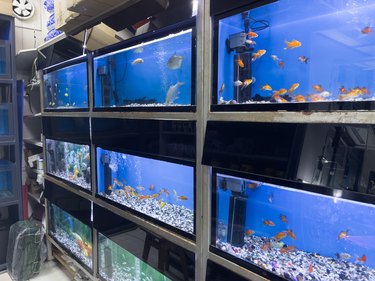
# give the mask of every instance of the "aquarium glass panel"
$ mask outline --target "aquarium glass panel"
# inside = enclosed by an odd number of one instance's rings
[[[14,196],[14,191],[15,181],[14,177],[15,173],[15,153],[13,145],[1,145],[0,148],[0,201]]]
[[[11,84],[0,84],[0,136],[8,135],[10,134],[9,117],[11,114],[12,99]]]
[[[90,154],[90,146],[88,145],[77,144],[55,140],[50,139],[46,139],[46,150],[47,160],[46,164],[47,172],[48,173],[77,185],[87,190],[91,190],[91,177]]]
[[[87,68],[87,62],[83,62],[69,66],[50,72],[43,74],[44,92],[44,109],[71,109],[88,108],[88,91]]]
[[[102,196],[117,203],[132,209],[190,234],[194,234],[194,168],[189,166],[125,154],[97,148],[98,193]]]
[[[328,108],[327,103],[335,102],[344,106],[341,102],[357,102],[374,100],[375,88],[373,77],[375,73],[371,57],[375,51],[374,23],[375,5],[373,1],[329,1],[313,0],[309,1],[291,0],[280,0],[235,15],[218,17],[215,53],[217,62],[215,66],[217,77],[214,83],[213,102],[220,105],[261,104],[265,106],[255,106],[247,108],[266,110],[270,108],[300,108],[304,102],[306,108],[318,102],[322,108]],[[266,104],[279,104],[279,107],[267,107]],[[242,108],[237,106],[231,108]]]
[[[144,43],[94,58],[94,91],[95,107],[126,107],[185,106],[189,106],[193,104],[192,95],[192,29],[169,35],[169,36]]]
[[[155,269],[113,241],[99,232],[99,252],[98,256],[99,272],[100,277],[104,280],[111,281],[161,281],[167,281],[171,280]]]
[[[50,203],[49,207],[50,219],[49,229],[50,233],[49,234],[65,249],[70,253],[81,263],[87,267],[91,269],[92,267],[92,230],[91,228],[62,209],[51,203]]]
[[[375,241],[375,205],[356,202],[341,198],[342,191],[336,190],[333,197],[292,189],[285,186],[280,186],[222,174],[217,174],[215,179],[214,224],[211,243],[216,248],[247,263],[273,273],[289,280],[375,280],[375,253],[374,249]]]

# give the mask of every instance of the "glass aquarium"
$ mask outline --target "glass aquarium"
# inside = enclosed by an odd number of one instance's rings
[[[6,16],[5,17],[0,15],[0,77],[4,78],[5,77],[10,77],[11,73],[11,49],[12,31],[13,27],[12,20],[10,17]]]
[[[15,154],[14,145],[0,145],[0,201],[14,196],[15,174],[15,167],[16,169],[15,160]]]
[[[88,109],[88,75],[86,58],[80,58],[79,60],[75,59],[46,69],[43,72],[43,86],[44,108],[46,110],[54,110],[59,109],[63,110],[70,109]]]
[[[375,226],[373,222],[375,218],[375,205],[350,200],[343,198],[343,190],[333,189],[333,196],[324,195],[302,190],[293,189],[288,187],[215,172],[213,179],[214,189],[212,243],[213,248],[228,255],[239,259],[240,263],[260,269],[269,273],[272,279],[274,275],[290,280],[375,280]]]
[[[98,253],[98,260],[99,274],[102,280],[111,281],[169,281],[171,280],[136,256],[131,253],[104,235],[99,232]]]
[[[167,107],[190,106],[194,104],[193,92],[194,86],[192,82],[194,77],[192,72],[193,66],[193,29],[188,29],[160,38],[156,39],[109,53],[94,57],[94,102],[96,108],[121,107],[131,108],[144,107],[152,108],[161,107]]]
[[[77,185],[87,190],[91,190],[91,176],[90,153],[90,145],[78,144],[56,140],[46,139],[46,158],[47,156],[46,167],[47,173]]]
[[[12,116],[12,85],[10,84],[1,84],[0,82],[0,137],[8,135],[12,133],[10,130],[11,127],[9,123],[11,121],[9,117]]]
[[[97,152],[98,194],[105,198],[155,219],[170,226],[172,226],[186,233],[191,234],[195,233],[194,224],[194,195],[195,191],[194,186],[194,168],[190,166],[142,157],[106,150],[101,148],[97,148]]]
[[[88,268],[92,269],[92,229],[88,226],[65,211],[52,203],[49,203],[49,213],[50,217],[49,224],[49,233],[54,239],[59,244],[66,250],[74,256],[77,260]]]
[[[374,24],[375,2],[363,0],[353,1],[329,1],[313,0],[309,1],[291,0],[280,0],[278,1],[259,1],[250,9],[237,14],[223,13],[215,17],[215,30],[213,100],[212,110],[275,110],[282,109],[291,110],[312,109],[316,110],[349,109],[374,109],[374,101],[375,85],[372,78],[375,72],[370,59],[375,50]]]

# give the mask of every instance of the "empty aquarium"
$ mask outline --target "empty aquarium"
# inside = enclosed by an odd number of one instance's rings
[[[84,109],[88,109],[88,84],[87,57],[79,57],[79,58],[68,61],[48,68],[43,70],[43,87],[44,109],[49,110]]]
[[[16,180],[15,175],[16,170],[15,157],[15,150],[14,145],[0,145],[0,201],[10,198],[15,196],[15,184]]]
[[[6,84],[0,83],[0,137],[3,136],[9,135],[12,133],[10,129],[12,128],[11,122],[13,117],[12,110],[13,105],[12,104],[12,84]]]
[[[94,57],[93,67],[94,69],[94,102],[96,108],[120,107],[128,109],[142,107],[147,107],[151,110],[156,110],[157,107],[173,107],[190,106],[194,104],[194,87],[193,83],[194,77],[193,71],[194,49],[194,42],[193,29],[187,29],[169,34],[161,38],[153,39],[134,45],[125,41],[122,49],[103,54],[99,53],[98,57]]]
[[[342,198],[343,191],[334,189],[333,196],[328,196],[259,181],[217,173],[214,178],[214,194],[215,200],[213,237],[211,242],[214,247],[246,262],[289,280],[373,280],[375,276],[375,255],[374,247],[375,227],[373,223],[375,216],[375,205],[357,202]]]
[[[91,190],[91,176],[90,153],[90,145],[79,144],[56,140],[50,139],[46,139],[46,171],[47,173],[79,186],[80,187],[87,190]]]
[[[344,110],[367,109],[374,108],[375,85],[373,80],[374,72],[370,58],[375,51],[374,22],[375,5],[373,1],[319,1],[281,0],[277,1],[254,1],[246,6],[242,11],[218,13],[214,18],[215,39],[214,48],[213,110],[276,110],[280,109],[291,110]]]
[[[189,234],[193,234],[194,232],[194,168],[190,166],[158,160],[97,148],[97,170],[98,194],[106,199],[141,213],[158,221]]]
[[[93,252],[92,247],[92,229],[84,223],[59,207],[53,203],[49,203],[49,234],[53,237],[55,241],[71,254],[81,263],[85,266],[90,269],[92,268],[92,256]]]

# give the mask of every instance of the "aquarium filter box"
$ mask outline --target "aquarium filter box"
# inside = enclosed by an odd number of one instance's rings
[[[87,56],[83,56],[43,69],[43,90],[44,110],[46,111],[61,110],[88,110],[89,105],[88,102],[88,67]]]
[[[372,81],[373,69],[368,67],[366,62],[374,51],[373,27],[370,18],[375,9],[372,1],[331,2],[316,0],[305,2],[297,0],[281,0],[277,1],[211,1],[211,14],[213,19],[214,39],[212,111],[269,111],[286,110],[290,111],[313,110],[321,111],[344,110],[374,110],[374,85]],[[319,11],[318,17],[314,11]]]
[[[112,46],[95,52],[93,60],[94,98],[94,106],[95,110],[139,110],[163,111],[167,110],[182,111],[191,111],[195,101],[195,61],[195,31],[190,20],[188,24],[180,24],[174,29],[170,27],[147,33]]]

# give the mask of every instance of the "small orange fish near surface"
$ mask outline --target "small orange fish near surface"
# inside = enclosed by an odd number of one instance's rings
[[[313,269],[312,264],[310,262],[309,269],[309,273],[312,273]]]
[[[288,223],[287,217],[284,215],[280,215],[281,222],[282,220],[284,223]]]
[[[372,32],[372,28],[369,26],[367,26],[365,27],[361,30],[362,35],[363,34],[368,34]]]
[[[149,188],[150,191],[152,191],[156,188],[155,187],[152,183]]]
[[[284,247],[280,249],[280,253],[284,254],[285,253],[292,252],[290,251],[295,251],[296,249],[296,247],[294,246],[286,246],[288,247]]]
[[[362,255],[362,257],[358,258],[357,257],[357,261],[365,263],[367,260],[367,259],[366,255]]]
[[[292,231],[293,230],[287,229],[286,231],[290,237],[294,240],[296,240],[297,239],[295,235]]]
[[[320,93],[324,91],[324,89],[320,86],[322,85],[315,85],[311,87],[315,90],[315,91]]]
[[[254,234],[256,232],[254,230],[250,230],[250,229],[246,231],[245,234],[245,235],[249,236]]]
[[[257,182],[251,182],[246,185],[247,187],[247,188],[251,189],[255,189],[261,185],[261,183]]]
[[[188,200],[188,197],[184,196],[178,196],[178,200],[183,200],[184,201]]]
[[[322,101],[326,100],[324,97],[319,94],[309,94],[308,97],[311,101],[317,102],[318,101]]]
[[[272,89],[270,85],[266,84],[260,88],[262,89],[260,90],[265,91],[266,90],[271,91]]]
[[[258,36],[258,34],[252,31],[249,31],[251,32],[247,32],[249,33],[247,34],[249,38],[257,38]]]
[[[294,98],[296,102],[305,102],[306,100],[304,96],[299,94],[294,97]]]
[[[253,62],[264,55],[266,52],[266,50],[262,49],[260,50],[259,50],[255,53],[252,55],[252,62]]]
[[[350,230],[345,230],[347,231],[341,231],[338,236],[338,239],[343,239],[347,237],[348,237],[348,231]]]
[[[284,61],[280,60],[278,63],[278,66],[282,69],[284,69],[285,65]]]
[[[299,56],[298,59],[299,61],[304,63],[307,64],[309,59],[310,58],[308,58],[305,56]]]
[[[263,224],[269,226],[275,226],[275,223],[273,221],[269,220],[263,220]]]
[[[239,59],[235,60],[239,67],[244,68],[245,66],[243,60],[241,58],[237,58]]]
[[[286,49],[285,47],[284,50],[291,49],[293,49],[301,46],[303,44],[297,40],[293,39],[295,40],[293,40],[289,42],[290,41],[285,41],[286,45]]]
[[[274,237],[276,241],[280,241],[280,240],[285,238],[287,235],[285,232],[281,232],[277,233],[275,237]]]
[[[300,84],[298,83],[294,83],[294,85],[293,83],[288,91],[288,93],[292,93],[298,88]]]

